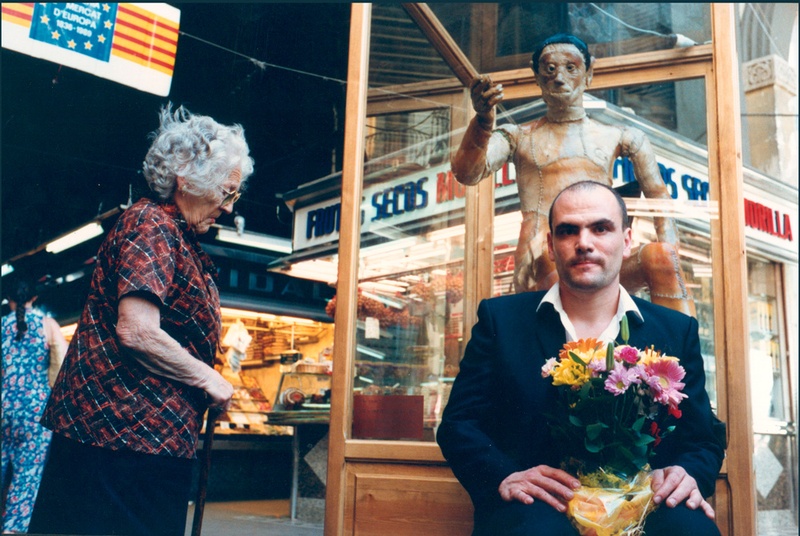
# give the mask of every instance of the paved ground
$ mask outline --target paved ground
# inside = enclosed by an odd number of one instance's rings
[[[209,503],[205,505],[202,527],[202,536],[252,536],[258,534],[268,534],[272,536],[323,536],[323,525],[310,523],[299,520],[291,521],[289,517],[289,500],[277,501],[256,501]],[[190,506],[187,521],[186,536],[191,536],[194,507]]]

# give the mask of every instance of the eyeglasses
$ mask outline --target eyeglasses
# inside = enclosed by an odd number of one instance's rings
[[[224,207],[236,203],[241,196],[241,192],[237,190],[231,191],[230,192],[223,189],[221,189],[223,194],[223,198],[220,204],[220,207]]]

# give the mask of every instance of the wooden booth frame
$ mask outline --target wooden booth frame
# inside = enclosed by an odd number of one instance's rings
[[[325,535],[458,535],[471,533],[472,507],[468,496],[452,474],[435,442],[357,440],[351,438],[353,377],[360,226],[364,157],[364,134],[367,117],[381,110],[381,97],[368,92],[371,3],[352,4],[342,184],[334,356],[325,521]],[[724,536],[756,534],[756,499],[754,482],[752,420],[747,359],[748,339],[746,256],[744,227],[743,172],[734,4],[711,4],[712,43],[688,48],[664,50],[597,59],[591,89],[692,79],[704,79],[707,105],[709,179],[711,196],[719,205],[719,219],[712,221],[711,245],[714,274],[715,346],[716,350],[719,415],[727,424],[728,450],[715,497],[718,524]],[[466,243],[475,245],[465,251],[464,337],[468,338],[479,300],[491,296],[492,254],[493,183],[486,181],[466,189]],[[469,63],[425,3],[402,5],[455,73],[455,79],[437,82],[434,97],[454,110],[470,108],[468,91],[463,88],[472,76]],[[538,95],[530,71],[512,70],[492,73],[492,79],[503,84],[507,100]],[[430,99],[435,89],[428,83],[415,89]],[[466,125],[469,118],[453,115],[453,125]]]

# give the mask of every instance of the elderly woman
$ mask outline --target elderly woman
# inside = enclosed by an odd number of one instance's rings
[[[195,450],[205,410],[209,405],[226,408],[234,389],[212,366],[219,340],[221,324],[215,267],[197,242],[197,234],[205,233],[223,212],[229,213],[253,167],[241,125],[225,126],[206,116],[193,115],[182,107],[173,113],[170,107],[161,110],[160,124],[144,162],[144,174],[153,193],[130,206],[121,216],[99,250],[88,299],[41,422],[55,433],[29,531],[52,534],[184,535]]]

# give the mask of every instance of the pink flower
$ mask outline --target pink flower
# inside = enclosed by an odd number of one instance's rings
[[[604,384],[607,391],[617,396],[625,393],[625,392],[632,383],[639,383],[638,371],[635,369],[627,369],[623,364],[618,362],[615,366],[613,370],[609,375]]]
[[[630,379],[632,384],[641,384],[642,380],[647,378],[647,373],[642,365],[635,365],[635,366],[628,368],[629,374]]]
[[[639,353],[637,349],[630,346],[625,345],[623,346],[618,346],[615,350],[615,359],[619,361],[623,361],[632,364],[636,364],[638,361],[638,357]]]
[[[681,400],[688,397],[684,393],[680,392],[686,384],[681,382],[685,375],[685,370],[679,364],[677,360],[669,359],[660,359],[650,363],[645,367],[646,377],[646,382],[652,391],[654,400],[659,403],[666,405],[676,409]]]
[[[588,363],[588,367],[592,372],[592,377],[598,377],[600,372],[606,372],[605,359],[593,359]]]

